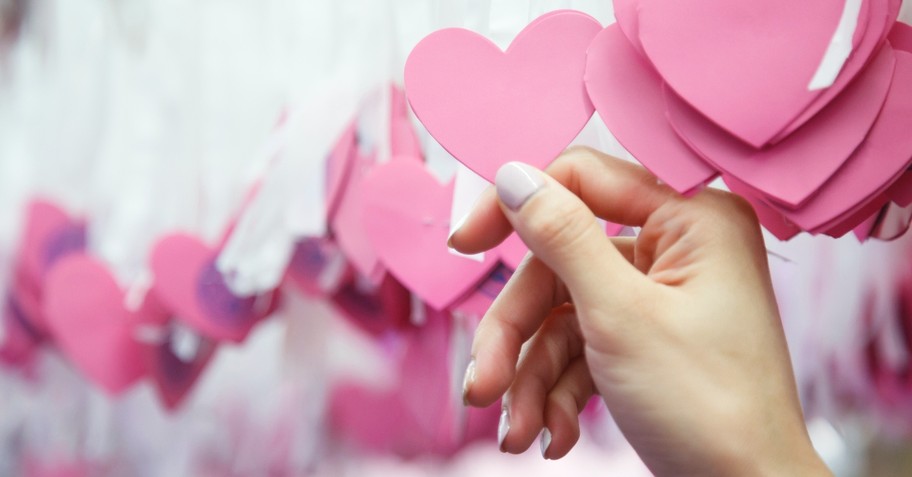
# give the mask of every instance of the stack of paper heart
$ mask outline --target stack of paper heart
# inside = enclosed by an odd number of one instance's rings
[[[692,193],[720,175],[729,188],[752,203],[765,227],[784,240],[802,231],[839,236],[853,230],[859,238],[892,238],[907,230],[910,214],[904,209],[912,204],[912,175],[906,175],[912,156],[912,28],[896,21],[902,0],[803,0],[691,0],[614,0],[617,23],[603,29],[594,19],[575,11],[552,12],[531,23],[504,52],[479,35],[460,29],[441,30],[426,37],[413,51],[406,65],[406,87],[411,106],[432,135],[457,158],[489,180],[502,162],[518,159],[540,167],[554,159],[588,120],[593,108],[624,147],[657,177],[681,193]]]

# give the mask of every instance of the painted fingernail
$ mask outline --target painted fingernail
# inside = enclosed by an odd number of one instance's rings
[[[543,459],[549,459],[546,455],[551,443],[552,437],[550,430],[546,426],[542,432],[540,440],[541,452]]]
[[[498,426],[498,446],[501,452],[504,452],[503,444],[506,437],[510,429],[510,420],[508,408],[504,407],[501,413]]]
[[[510,162],[501,167],[496,174],[495,183],[499,199],[510,209],[516,211],[533,195],[544,186],[542,173],[528,165],[516,162]]]
[[[463,402],[465,406],[468,406],[468,402],[467,397],[469,391],[476,378],[476,361],[474,356],[469,363],[467,367],[464,375],[463,386]]]
[[[451,249],[454,248],[452,243],[453,237],[456,233],[460,230],[467,220],[470,214],[466,214],[453,226],[447,239],[447,247]]]

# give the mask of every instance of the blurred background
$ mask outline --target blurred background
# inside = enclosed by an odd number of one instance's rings
[[[427,134],[406,107],[400,89],[405,58],[420,38],[441,27],[462,26],[483,33],[503,47],[532,19],[555,8],[579,8],[606,24],[614,21],[610,0],[0,0],[0,289],[4,298],[0,344],[0,475],[39,477],[140,476],[522,475],[649,475],[597,400],[586,409],[581,443],[559,462],[543,461],[536,445],[523,456],[501,455],[496,446],[498,408],[468,411],[461,406],[461,383],[474,325],[510,270],[498,269],[465,300],[441,313],[425,305],[391,276],[359,242],[359,223],[351,224],[360,172],[397,154],[419,155],[441,182],[453,178],[459,167]],[[907,235],[891,242],[800,236],[784,244],[768,236],[769,257],[811,435],[820,453],[839,477],[912,475],[912,240]],[[596,118],[575,141],[630,158]],[[209,329],[198,321],[211,316],[240,320]],[[189,299],[176,284],[199,287]]]

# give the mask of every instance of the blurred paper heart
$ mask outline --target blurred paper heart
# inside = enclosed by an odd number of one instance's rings
[[[150,264],[154,277],[153,289],[164,306],[180,319],[203,335],[213,339],[240,342],[244,340],[254,325],[273,310],[277,294],[270,292],[256,296],[240,297],[231,292],[216,265],[218,251],[206,245],[196,238],[186,234],[173,234],[162,238],[153,247]]]
[[[136,324],[135,318],[124,306],[124,293],[104,264],[94,258],[81,254],[73,254],[61,260],[48,274],[45,287],[44,310],[50,332],[62,351],[81,372],[107,392],[115,395],[124,391],[144,374],[140,345],[134,339],[133,331]]]

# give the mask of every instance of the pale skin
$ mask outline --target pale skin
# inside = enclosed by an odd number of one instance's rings
[[[768,269],[767,257],[757,218],[747,203],[726,191],[706,190],[686,199],[660,183],[643,168],[588,149],[572,149],[560,157],[543,173],[525,166],[507,165],[498,175],[497,186],[484,194],[449,244],[463,253],[477,253],[494,247],[515,229],[532,251],[480,323],[473,344],[473,370],[466,376],[465,401],[472,406],[489,406],[503,396],[509,425],[501,444],[503,452],[522,453],[547,429],[552,439],[542,450],[546,459],[565,457],[580,437],[578,413],[593,394],[600,394],[623,433],[655,476],[832,475],[814,451],[807,434]],[[637,238],[608,238],[595,218],[643,228]],[[517,201],[517,168],[538,184],[521,185]]]

